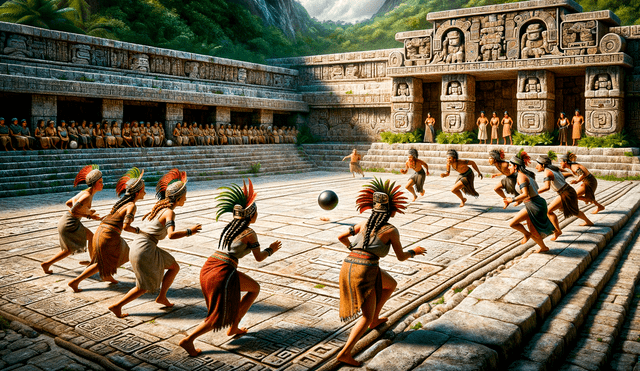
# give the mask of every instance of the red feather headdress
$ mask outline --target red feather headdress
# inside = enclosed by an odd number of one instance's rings
[[[90,188],[94,184],[100,179],[102,178],[102,174],[99,169],[99,165],[87,165],[78,173],[74,181],[74,188],[81,182],[86,181],[86,183]]]
[[[156,186],[156,197],[160,200],[169,197],[176,199],[183,194],[186,190],[187,177],[186,172],[181,172],[178,168],[174,168],[162,177],[158,182]]]
[[[144,170],[140,170],[136,167],[132,167],[124,176],[120,178],[116,185],[116,193],[119,197],[124,191],[127,195],[128,194],[134,193],[140,190],[144,185],[143,176]]]
[[[215,198],[219,200],[216,206],[218,210],[216,214],[216,222],[223,213],[232,212],[235,219],[243,219],[252,216],[257,209],[255,202],[258,193],[254,191],[253,185],[250,179],[248,179],[248,185],[243,179],[243,186],[241,189],[238,185],[233,184],[229,187],[220,187],[223,191]]]

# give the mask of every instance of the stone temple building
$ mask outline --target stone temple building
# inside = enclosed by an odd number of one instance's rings
[[[610,11],[582,12],[581,6],[571,0],[534,0],[430,13],[427,17],[432,29],[402,32],[395,34],[401,48],[272,60],[268,66],[5,23],[0,23],[0,98],[3,115],[29,118],[32,126],[38,119],[71,120],[156,120],[164,123],[167,135],[178,121],[225,124],[308,125],[312,133],[326,141],[374,141],[382,131],[405,132],[422,127],[427,112],[437,119],[436,130],[460,132],[472,129],[480,112],[509,112],[521,133],[535,134],[553,130],[561,111],[572,117],[575,108],[584,114],[586,135],[601,136],[626,130],[638,136],[640,131],[640,26],[620,26],[620,19]]]

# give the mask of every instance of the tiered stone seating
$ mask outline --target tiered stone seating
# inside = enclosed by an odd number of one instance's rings
[[[522,146],[483,145],[476,144],[462,145],[417,143],[411,144],[399,144],[373,143],[361,164],[363,168],[378,168],[390,171],[403,168],[407,158],[407,150],[412,147],[418,150],[420,158],[428,163],[430,171],[446,170],[446,151],[453,148],[458,151],[460,158],[475,161],[483,174],[496,172],[495,168],[488,163],[488,152],[493,149],[504,149],[507,160],[523,147],[533,160],[540,154],[545,154],[551,149],[560,155],[569,150],[577,154],[578,161],[594,173],[600,175],[611,175],[619,177],[635,176],[640,174],[640,150],[636,148],[596,148],[590,149],[581,147],[547,146],[536,146],[532,147]]]
[[[292,144],[280,144],[278,145],[258,145],[203,147],[176,147],[112,149],[56,150],[3,153],[0,157],[0,193],[3,197],[67,191],[73,189],[73,181],[78,171],[84,166],[90,164],[98,164],[103,172],[105,188],[114,188],[117,181],[129,168],[136,166],[145,170],[145,180],[153,184],[167,171],[175,167],[188,171],[189,180],[209,180],[219,178],[242,176],[244,174],[255,175],[249,172],[253,164],[261,164],[258,174],[294,173],[317,169],[300,148]]]
[[[327,170],[338,171],[342,170],[349,171],[349,160],[342,161],[343,158],[351,153],[354,148],[364,157],[371,147],[371,143],[320,143],[316,144],[303,144],[302,146],[309,157],[321,170]]]

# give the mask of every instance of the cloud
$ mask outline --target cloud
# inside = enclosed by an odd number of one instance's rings
[[[307,10],[311,16],[316,18],[321,21],[329,20],[334,21],[354,22],[367,19],[379,10],[385,0],[298,0]]]

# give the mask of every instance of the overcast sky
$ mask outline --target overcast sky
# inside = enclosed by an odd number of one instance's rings
[[[370,18],[373,14],[377,12],[385,0],[298,0],[307,10],[311,17],[314,17],[321,21],[329,20],[334,21],[354,22]]]

